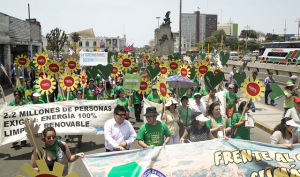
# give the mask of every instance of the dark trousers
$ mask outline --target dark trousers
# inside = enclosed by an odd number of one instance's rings
[[[271,91],[273,90],[268,91],[267,89],[265,92],[265,104],[268,104],[268,97],[269,93],[273,92]],[[271,99],[271,104],[274,104],[274,100]]]
[[[136,120],[140,120],[141,110],[141,104],[134,104],[134,108],[135,116]]]

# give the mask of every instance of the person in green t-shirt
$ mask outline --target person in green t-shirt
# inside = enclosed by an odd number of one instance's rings
[[[117,83],[115,90],[114,88],[114,93],[118,93],[119,90],[122,89],[124,90],[123,85],[123,78],[121,77],[119,77]],[[117,98],[117,94],[115,94],[115,98]]]
[[[226,115],[221,114],[220,107],[220,103],[218,102],[214,102],[209,106],[208,113],[209,116],[208,117],[210,120],[206,122],[206,124],[210,129],[211,132],[215,138],[219,137],[223,137],[230,133],[231,131],[231,123],[229,119],[228,119]]]
[[[126,120],[128,120],[129,116],[129,105],[131,105],[131,100],[130,96],[129,99],[125,97],[125,93],[123,89],[120,89],[117,94],[117,105],[122,106],[126,109]]]
[[[133,95],[133,99],[132,101],[134,105],[134,109],[135,117],[137,122],[142,122],[144,121],[140,119],[141,111],[141,101],[143,98],[143,94],[141,93],[138,92],[140,91],[134,91]]]
[[[159,114],[157,112],[155,107],[147,107],[146,110],[146,114],[143,115],[146,116],[147,123],[143,124],[140,128],[138,134],[136,138],[138,140],[138,144],[144,148],[152,148],[155,146],[165,146],[170,140],[171,133],[167,126],[164,122],[158,121],[156,119]],[[165,141],[164,137],[166,137]]]
[[[100,94],[98,94],[98,100],[102,100],[102,95],[105,89],[104,86],[104,82],[101,80],[99,80],[98,85],[99,91],[100,89]]]
[[[238,109],[238,113],[236,113],[233,115],[232,122],[233,130],[234,132],[236,128],[237,129],[235,135],[234,133],[234,138],[237,139],[250,140],[250,128],[245,126],[245,122],[246,122],[245,118],[245,114],[247,113],[250,108],[250,106],[248,103],[245,112],[246,113],[242,115],[243,111],[243,110],[246,105],[246,101],[245,101],[241,103]],[[241,120],[239,123],[239,121],[241,117]],[[253,119],[254,123],[256,122]]]
[[[28,102],[33,100],[31,100],[31,94],[36,91],[36,90],[33,84],[32,80],[28,79],[26,82],[26,87],[23,89],[22,94],[25,94],[23,95],[25,100],[26,101]]]
[[[91,79],[90,77],[89,82],[85,89],[84,88],[84,92],[86,100],[97,100],[97,95],[100,94],[100,90],[99,89],[94,83],[94,79],[92,77]]]
[[[19,90],[15,90],[14,93],[14,98],[15,98],[14,100],[10,102],[9,106],[19,106],[26,105],[25,99],[24,101],[22,98],[22,92]]]
[[[46,103],[42,100],[39,100],[39,99],[41,95],[40,93],[36,92],[34,92],[31,97],[31,99],[34,101],[31,101],[27,104],[44,104]]]
[[[186,130],[187,128],[190,124],[191,123],[191,119],[192,109],[188,107],[188,102],[189,100],[187,96],[183,96],[181,99],[181,106],[178,107],[178,108],[180,119],[181,120],[183,121],[183,125],[185,126]]]
[[[189,98],[193,98],[194,97],[194,93],[193,92],[194,88],[192,87],[193,88],[189,88],[185,94],[183,95]]]
[[[292,108],[294,107],[294,103],[293,102],[294,98],[298,96],[297,91],[296,93],[296,89],[294,89],[294,85],[295,86],[292,82],[287,82],[284,92],[285,95],[284,100],[284,113],[283,115],[284,117],[288,109]]]
[[[113,100],[114,98],[115,93],[114,90],[111,85],[110,82],[105,82],[106,86],[106,90],[103,91],[102,96],[102,100]]]
[[[237,93],[234,93],[234,85],[232,84],[231,83],[228,87],[229,92],[226,92],[226,114],[228,118],[231,118],[234,112],[236,112],[236,105],[238,102],[238,98]]]
[[[67,101],[67,97],[68,93],[67,90],[62,91],[64,92],[62,96],[62,94],[59,94],[56,101]],[[68,100],[74,100],[74,97],[72,93],[70,92],[69,91],[69,96]]]
[[[161,98],[160,100],[160,95],[158,95],[157,90],[157,88],[155,84],[153,87],[152,85],[152,93],[149,94],[147,98],[147,100],[157,103],[161,104],[162,102]]]

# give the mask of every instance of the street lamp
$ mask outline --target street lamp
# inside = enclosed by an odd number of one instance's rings
[[[181,17],[182,13],[181,15],[182,7],[182,0],[180,0],[180,5],[179,20],[179,55],[181,58]]]
[[[298,17],[295,22],[298,22],[298,41],[299,39],[299,33],[300,21]]]
[[[160,17],[156,17],[158,21],[158,29],[159,27],[159,21]]]

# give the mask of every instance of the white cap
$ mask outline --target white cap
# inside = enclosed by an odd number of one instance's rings
[[[19,79],[23,79],[23,76],[20,76]]]
[[[292,120],[290,120],[285,123],[288,125],[294,127],[299,127],[300,125],[296,123]]]
[[[40,93],[36,92],[33,94],[33,97],[40,97],[42,95]]]
[[[194,96],[198,95],[202,96],[201,95],[200,93],[195,93]]]
[[[173,98],[170,98],[165,105],[167,107],[171,106],[172,104],[176,104],[177,106],[178,102]]]
[[[195,118],[197,120],[203,122],[205,122],[209,120],[210,119],[206,117],[202,114],[201,114]]]

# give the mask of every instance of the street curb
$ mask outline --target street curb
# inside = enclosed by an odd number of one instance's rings
[[[259,122],[255,121],[255,125],[264,130],[271,134],[273,130],[274,129],[272,129],[269,127]]]

